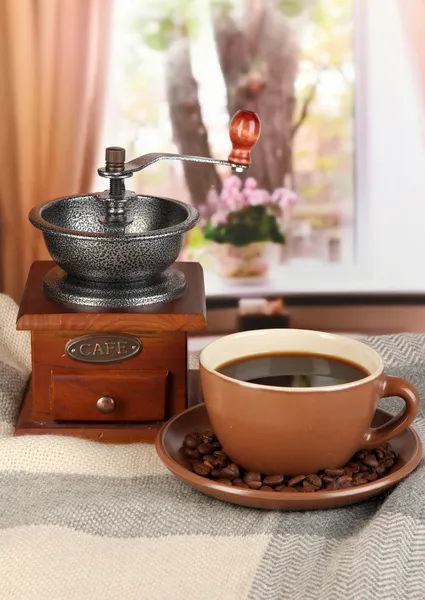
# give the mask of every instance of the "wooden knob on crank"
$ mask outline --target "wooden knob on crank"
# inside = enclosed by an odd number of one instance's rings
[[[252,148],[259,138],[261,126],[259,117],[255,112],[243,110],[239,110],[233,117],[230,124],[229,131],[230,139],[232,143],[232,151],[227,160],[235,165],[248,166],[251,164],[251,157],[250,155]]]

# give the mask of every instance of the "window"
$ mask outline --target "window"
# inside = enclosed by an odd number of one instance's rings
[[[425,242],[411,236],[425,212],[418,203],[422,176],[424,155],[418,120],[418,104],[396,0],[276,0],[275,4],[261,0],[159,0],[145,4],[134,0],[120,0],[115,6],[108,115],[105,137],[108,145],[124,145],[130,158],[152,151],[207,155],[225,159],[229,153],[228,124],[230,115],[238,108],[257,110],[262,121],[262,138],[253,152],[253,166],[248,174],[255,179],[245,183],[245,201],[260,205],[260,195],[253,196],[249,188],[265,189],[264,202],[282,185],[295,189],[297,201],[285,196],[273,214],[284,237],[277,236],[259,208],[253,218],[248,216],[231,229],[216,230],[237,206],[238,199],[227,169],[170,161],[161,162],[132,178],[130,187],[139,193],[169,196],[194,204],[200,211],[206,225],[190,232],[181,258],[201,261],[205,269],[207,294],[223,296],[295,291],[331,291],[383,289],[408,289],[418,284],[403,271],[394,282],[394,256],[406,260],[408,250]],[[410,188],[413,212],[402,215],[402,198]],[[400,145],[414,153],[409,171]],[[225,215],[217,216],[217,195]],[[230,207],[223,206],[233,193]]]

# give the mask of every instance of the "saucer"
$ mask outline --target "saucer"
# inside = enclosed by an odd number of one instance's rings
[[[298,511],[334,508],[357,503],[377,495],[393,487],[416,468],[422,457],[422,444],[418,435],[411,427],[389,441],[398,458],[390,472],[384,477],[373,482],[355,487],[331,491],[296,493],[257,491],[225,486],[214,481],[200,476],[191,471],[187,460],[181,449],[185,435],[195,430],[201,431],[211,428],[206,409],[205,404],[199,404],[174,417],[164,424],[157,436],[155,446],[161,460],[172,473],[191,487],[207,495],[223,501],[253,508],[273,510]],[[374,428],[383,424],[394,416],[378,408],[373,421]]]

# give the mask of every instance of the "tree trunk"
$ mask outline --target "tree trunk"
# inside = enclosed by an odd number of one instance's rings
[[[227,10],[217,7],[213,12],[213,23],[218,55],[227,90],[227,100],[229,116],[241,109],[253,110],[259,114],[262,126],[261,135],[252,153],[252,165],[246,176],[256,177],[259,186],[270,191],[286,183],[292,172],[292,133],[295,98],[294,84],[298,67],[299,53],[297,42],[289,21],[275,5],[274,0],[246,0],[244,5],[246,9],[244,15],[237,19]]]
[[[192,72],[189,41],[186,37],[179,37],[170,44],[167,54],[166,69],[166,88],[173,134],[179,153],[200,156],[210,157],[211,153],[206,129],[203,123],[200,103],[198,97],[198,86]],[[214,164],[183,162],[185,176],[193,205],[198,207],[205,202],[209,190],[214,186],[219,193],[221,189],[221,182]]]

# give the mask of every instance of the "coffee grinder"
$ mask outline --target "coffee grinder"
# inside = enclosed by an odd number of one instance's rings
[[[248,111],[238,111],[230,123],[232,151],[227,160],[172,154],[150,153],[125,163],[125,149],[112,147],[106,149],[106,165],[98,170],[99,175],[109,179],[110,189],[101,193],[63,197],[33,208],[29,216],[31,223],[41,231],[52,261],[36,261],[30,269],[17,320],[17,330],[31,330],[32,350],[32,375],[15,434],[59,434],[112,442],[151,442],[164,421],[188,408],[187,332],[203,330],[206,326],[205,294],[202,268],[197,262],[175,262],[182,248],[185,234],[198,223],[199,215],[195,208],[177,200],[137,194],[126,189],[125,181],[135,173],[162,159],[215,163],[228,166],[240,173],[250,165],[250,152],[260,133],[260,123],[256,114]]]

